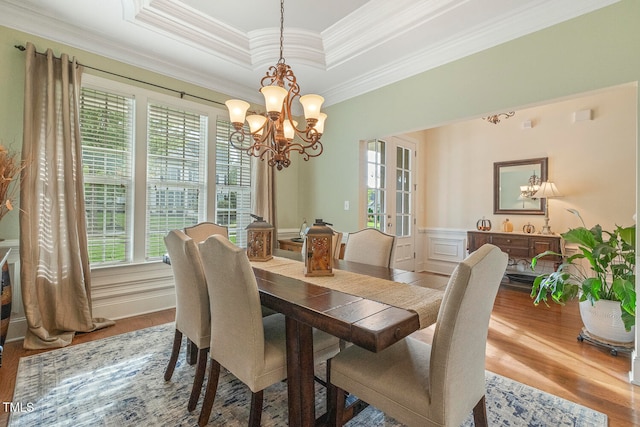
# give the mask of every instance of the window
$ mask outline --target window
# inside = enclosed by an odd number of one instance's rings
[[[386,214],[385,210],[386,206],[385,200],[386,194],[386,178],[385,141],[379,140],[371,140],[367,142],[367,227],[375,228],[379,230],[384,231],[385,218]]]
[[[130,204],[132,189],[133,109],[133,98],[83,87],[80,100],[80,118],[82,137],[82,155],[89,256],[90,262],[114,262],[127,260],[131,257],[130,212],[126,207]]]
[[[147,232],[146,253],[147,258],[161,257],[165,252],[164,237],[169,230],[180,228],[198,223],[200,218],[204,218],[206,141],[207,129],[207,117],[197,114],[152,103],[148,105],[147,146],[147,183],[146,228]]]
[[[83,79],[80,103],[80,121],[83,143],[82,159],[84,176],[89,252],[92,266],[142,262],[160,259],[166,251],[163,238],[170,229],[179,229],[205,220],[212,221],[228,226],[232,239],[242,246],[245,236],[244,229],[249,222],[250,200],[250,162],[246,156],[229,147],[227,137],[231,128],[224,111],[86,74]]]
[[[229,135],[233,130],[230,122],[218,119],[216,137],[216,222],[221,225],[227,225],[230,240],[240,246],[246,246],[246,234],[245,229],[251,221],[250,213],[251,205],[250,183],[251,173],[249,156],[232,147],[228,142]]]
[[[396,236],[406,237],[411,235],[411,231],[412,209],[411,205],[412,197],[412,184],[411,179],[412,175],[411,154],[411,150],[405,147],[397,146],[396,149],[396,222],[395,232]]]

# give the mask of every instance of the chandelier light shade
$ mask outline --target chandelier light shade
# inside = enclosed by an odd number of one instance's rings
[[[229,138],[230,144],[237,149],[266,161],[280,170],[291,165],[290,152],[297,152],[306,161],[323,153],[323,146],[320,139],[324,131],[324,123],[327,115],[320,111],[325,98],[314,94],[300,95],[300,89],[293,71],[283,58],[284,0],[281,1],[280,40],[280,58],[276,65],[269,68],[261,81],[261,92],[264,97],[266,112],[247,115],[250,106],[247,102],[239,100],[229,100],[225,102],[229,111],[230,120],[234,128]],[[300,128],[297,121],[293,119],[291,110],[296,100],[302,105],[305,119],[304,126]],[[248,124],[249,132],[245,127],[245,120]]]
[[[541,182],[541,178],[536,175],[535,171],[532,172],[534,173],[530,176],[526,185],[520,186],[521,198],[526,199],[534,198],[534,194],[535,194],[539,191]]]

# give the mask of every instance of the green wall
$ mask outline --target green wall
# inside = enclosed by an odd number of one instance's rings
[[[301,213],[307,217],[318,216],[332,220],[340,231],[353,231],[361,226],[358,221],[358,141],[375,137],[382,137],[430,128],[465,119],[480,117],[489,113],[524,107],[616,85],[640,80],[640,1],[624,0],[616,4],[459,60],[327,108],[328,119],[324,136],[325,154],[301,170],[301,181],[306,191],[301,193],[304,208]],[[350,200],[351,210],[343,211],[343,200]]]
[[[358,213],[359,191],[358,145],[360,140],[425,129],[502,110],[519,108],[611,86],[640,80],[640,2],[636,0],[622,0],[616,4],[448,64],[327,108],[329,116],[323,141],[325,148],[324,154],[307,162],[294,160],[292,168],[278,173],[278,224],[280,228],[297,228],[303,216],[310,220],[320,217],[334,223],[339,230],[350,231],[359,228]],[[12,46],[30,41],[40,50],[51,47],[57,55],[62,51],[76,57],[83,63],[220,101],[226,100],[229,96],[14,30],[0,27],[0,122],[0,142],[13,147],[19,147],[22,139],[22,123],[24,54]],[[9,239],[18,237],[17,216],[15,211],[7,215],[0,224],[0,236]],[[350,211],[343,210],[344,200],[350,201]]]

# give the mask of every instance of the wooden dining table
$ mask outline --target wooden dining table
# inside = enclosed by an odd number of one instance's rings
[[[416,331],[435,322],[436,315],[430,314],[426,320],[415,311],[368,298],[318,285],[304,278],[287,276],[269,269],[264,263],[252,262],[257,281],[262,305],[285,315],[286,322],[288,402],[289,403],[289,426],[311,426],[316,424],[312,327],[374,352],[381,351]],[[425,274],[340,260],[335,260],[334,268],[376,279],[405,283],[427,289],[429,308],[437,313],[444,291],[430,287],[429,276]],[[278,250],[273,254],[279,257],[302,261],[300,253]],[[398,288],[407,285],[397,284]]]

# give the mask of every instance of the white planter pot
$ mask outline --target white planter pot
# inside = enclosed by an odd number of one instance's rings
[[[621,318],[621,313],[620,302],[616,301],[600,300],[593,305],[588,301],[584,301],[579,303],[581,317],[586,328],[589,333],[605,340],[620,343],[628,343],[634,341],[635,333],[635,327],[632,327],[630,331],[626,331]]]

